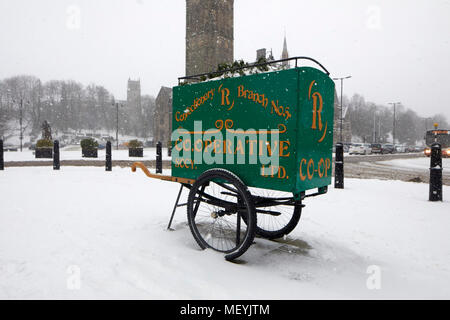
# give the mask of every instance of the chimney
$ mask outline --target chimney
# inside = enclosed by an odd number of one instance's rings
[[[263,49],[258,49],[256,52],[256,61],[258,61],[263,58],[264,60],[266,57],[266,48],[261,48]]]

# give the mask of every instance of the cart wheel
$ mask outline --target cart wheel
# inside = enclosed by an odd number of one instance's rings
[[[193,185],[189,193],[187,205],[188,221],[190,229],[196,241],[202,249],[210,248],[217,251],[225,253],[226,260],[232,260],[240,256],[247,250],[254,240],[256,225],[256,215],[252,197],[244,183],[235,174],[223,169],[211,169],[200,175]],[[247,223],[241,223],[243,219]]]
[[[303,205],[298,201],[290,205],[274,203],[270,204],[270,200],[279,199],[281,203],[287,199],[292,199],[292,194],[290,193],[279,191],[254,188],[250,189],[253,197],[257,215],[257,223],[256,234],[267,239],[276,239],[288,234],[296,227],[300,219]]]

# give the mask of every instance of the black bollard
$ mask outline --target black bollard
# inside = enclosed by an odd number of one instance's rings
[[[60,168],[60,158],[59,145],[59,141],[57,140],[54,141],[53,152],[53,169],[55,170],[59,170]]]
[[[158,141],[156,145],[156,173],[162,173],[162,146],[161,142]]]
[[[168,147],[168,156],[171,157],[171,150],[172,148],[170,144]]]
[[[337,143],[336,145],[335,160],[335,188],[344,189],[344,163],[343,148],[343,144],[341,143]]]
[[[436,142],[431,145],[430,167],[430,171],[429,194],[429,201],[443,201],[442,192],[442,162],[441,145]]]
[[[4,170],[4,155],[3,144],[3,140],[0,139],[0,170]]]
[[[106,146],[106,161],[105,165],[106,171],[112,171],[112,151],[111,142],[109,141],[107,141]]]

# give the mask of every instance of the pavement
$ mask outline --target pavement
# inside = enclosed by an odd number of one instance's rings
[[[60,160],[60,166],[80,166],[101,167],[105,167],[105,160]],[[39,167],[44,166],[53,166],[53,160],[43,160],[41,161],[9,161],[4,163],[5,167],[26,167],[35,166]],[[133,163],[138,161],[144,163],[147,167],[152,168],[156,168],[156,160],[143,160],[135,159],[133,160],[112,160],[112,166],[126,167],[130,167]],[[171,169],[171,161],[167,160],[163,160],[163,169]]]

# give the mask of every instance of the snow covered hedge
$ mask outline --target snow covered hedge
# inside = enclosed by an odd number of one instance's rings
[[[82,149],[93,149],[98,148],[98,142],[91,138],[88,138],[81,140],[80,144]]]
[[[217,70],[209,73],[198,78],[195,78],[195,80],[201,82],[214,79],[215,80],[227,78],[236,77],[266,72],[273,71],[277,71],[281,70],[285,68],[282,64],[263,65],[259,65],[269,62],[266,58],[260,58],[257,62],[253,63],[244,62],[243,60],[235,60],[232,64],[223,63],[219,64]],[[190,83],[190,79],[185,79],[185,81],[180,83],[180,85],[186,85]]]
[[[132,149],[135,148],[141,148],[143,147],[143,143],[140,141],[136,139],[132,140],[130,140],[128,144],[128,148]]]
[[[38,140],[36,144],[36,148],[52,148],[53,146],[53,142],[51,140],[47,139],[41,139],[39,140]]]

